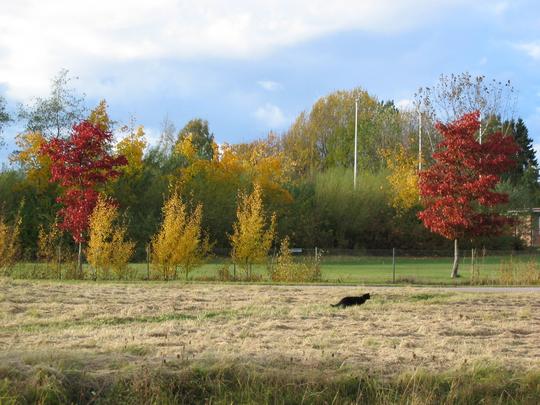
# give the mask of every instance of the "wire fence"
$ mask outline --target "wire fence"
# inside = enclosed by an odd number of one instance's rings
[[[333,248],[320,248],[316,247],[306,248],[295,247],[290,249],[291,254],[295,257],[302,257],[313,256],[317,254],[321,255],[323,260],[353,260],[365,258],[375,258],[379,257],[384,258],[392,257],[413,258],[454,258],[454,248],[444,249],[403,249],[397,248],[375,249],[355,249]],[[506,258],[513,258],[540,257],[540,250],[536,249],[516,250],[503,250],[477,249],[459,249],[458,256],[461,258],[470,257],[473,253],[475,257]],[[224,259],[231,256],[231,250],[223,248],[216,248],[212,251],[215,258]],[[277,256],[279,250],[273,249],[268,257]]]
[[[450,276],[454,260],[453,249],[422,250],[400,249],[369,249],[303,248],[294,247],[290,251],[293,261],[300,263],[316,263],[320,268],[320,282],[343,283],[379,283],[446,284],[540,284],[540,250],[514,250],[460,249],[459,254],[459,278],[451,281]],[[189,274],[189,279],[193,281],[233,281],[240,280],[271,281],[271,274],[277,263],[277,251],[272,251],[266,260],[250,266],[248,278],[246,270],[231,259],[229,249],[216,249],[206,263]],[[63,279],[76,278],[74,261],[58,261],[54,263],[20,262],[16,265],[11,274],[14,278],[40,278]],[[129,280],[150,280],[154,278],[152,260],[148,255],[146,262],[130,263]],[[86,263],[84,277],[91,280],[95,275],[95,271]]]

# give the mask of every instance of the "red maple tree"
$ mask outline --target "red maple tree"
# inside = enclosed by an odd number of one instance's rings
[[[78,262],[79,274],[81,274],[81,258],[82,244],[85,240],[85,234],[89,224],[89,218],[96,204],[99,193],[96,188],[121,174],[116,168],[127,164],[127,159],[123,156],[114,157],[109,153],[112,136],[111,132],[104,130],[86,120],[73,127],[71,134],[67,139],[59,138],[53,138],[42,146],[41,151],[51,158],[51,182],[59,182],[64,192],[56,200],[63,206],[59,212],[62,221],[59,226],[70,233],[75,241],[79,246],[79,258]]]
[[[443,141],[438,146],[438,150],[433,156],[435,163],[419,174],[419,183],[420,193],[425,209],[418,214],[424,225],[433,232],[437,233],[450,240],[454,240],[454,264],[451,277],[458,276],[458,239],[478,236],[499,234],[505,226],[510,223],[510,219],[496,212],[496,206],[508,202],[508,194],[496,192],[495,188],[500,180],[500,176],[515,164],[515,156],[519,149],[513,138],[498,132],[493,133],[482,143],[477,142],[476,135],[480,127],[479,111],[464,115],[455,121],[448,124],[437,123],[436,127],[443,137]]]

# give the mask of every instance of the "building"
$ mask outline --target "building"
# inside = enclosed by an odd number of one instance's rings
[[[513,226],[513,235],[521,239],[526,247],[540,247],[540,208],[531,208],[529,209],[524,209],[512,210],[508,212],[511,216],[515,218],[516,220]]]

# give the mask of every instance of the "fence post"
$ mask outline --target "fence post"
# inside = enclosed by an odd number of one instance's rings
[[[471,248],[471,277],[473,284],[475,280],[475,261],[474,263],[475,256],[475,252],[474,248]]]
[[[395,248],[393,248],[392,251],[392,261],[393,273],[393,277],[392,281],[394,285],[395,283],[395,267],[396,263],[395,254]]]
[[[57,247],[57,270],[58,278],[60,279],[62,278],[61,271],[61,244],[59,243]]]
[[[146,258],[147,276],[147,280],[150,280],[150,244],[147,244],[146,249],[146,254],[147,252]]]

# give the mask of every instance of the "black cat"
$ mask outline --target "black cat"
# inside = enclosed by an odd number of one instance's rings
[[[370,295],[371,294],[367,293],[360,296],[348,296],[343,298],[336,304],[331,304],[332,307],[340,307],[344,308],[349,306],[358,305],[364,304],[369,298],[370,300]]]

